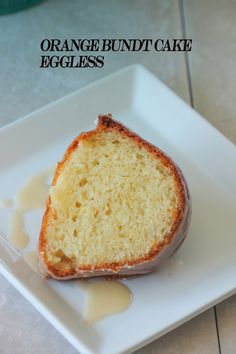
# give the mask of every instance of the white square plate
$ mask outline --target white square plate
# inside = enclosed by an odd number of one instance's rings
[[[111,112],[116,119],[124,123],[133,130],[165,151],[179,164],[188,182],[192,196],[193,210],[192,221],[188,237],[181,248],[175,256],[176,261],[169,261],[155,273],[126,281],[133,294],[133,302],[125,312],[104,319],[87,328],[81,324],[82,295],[74,291],[71,281],[62,283],[51,280],[43,280],[34,274],[28,275],[19,267],[0,266],[2,273],[81,353],[112,354],[131,352],[153,340],[233,293],[236,285],[236,153],[236,147],[143,67],[138,65],[129,67],[66,97],[0,130],[0,198],[9,198],[14,194],[28,177],[53,165],[61,158],[69,142],[82,131],[94,129],[94,121],[98,113]],[[36,245],[39,231],[41,214],[28,216],[34,220],[30,228],[32,237],[31,246]],[[0,233],[7,234],[7,211],[0,210]]]

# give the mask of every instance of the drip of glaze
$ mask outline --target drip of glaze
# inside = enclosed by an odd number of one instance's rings
[[[9,229],[9,233],[8,238],[11,243],[15,248],[20,249],[26,247],[29,241],[29,237],[26,231],[25,232],[24,221],[24,215],[21,211],[17,210],[12,211],[12,212],[10,216]]]
[[[75,282],[75,286],[79,289],[77,290],[84,292],[85,296],[84,317],[84,322],[89,325],[107,316],[113,315],[123,311],[128,308],[132,300],[132,295],[130,291],[127,286],[122,283],[118,281],[94,280],[92,281],[80,280]]]
[[[13,206],[13,204],[12,200],[7,199],[4,199],[0,200],[0,208],[9,208]]]
[[[8,238],[9,240],[15,248],[20,249],[25,248],[28,244],[29,240],[29,236],[25,229],[24,218],[24,214],[29,211],[39,208],[44,208],[46,200],[49,190],[49,184],[48,182],[53,170],[51,169],[40,173],[28,179],[21,189],[16,193],[14,200],[15,210],[13,210],[10,216],[9,229],[9,233]]]
[[[39,267],[38,260],[37,252],[35,248],[34,250],[27,252],[26,251],[23,255],[23,257],[26,262],[35,273],[41,274]]]
[[[47,182],[52,172],[51,168],[50,170],[45,171],[29,178],[23,186],[18,192],[15,196],[15,204],[17,209],[24,211],[28,211],[33,210],[39,208],[43,208],[45,205],[49,190],[49,185]]]

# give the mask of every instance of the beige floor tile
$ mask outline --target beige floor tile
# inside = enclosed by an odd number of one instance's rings
[[[210,309],[197,317],[176,329],[154,342],[144,348],[139,350],[134,353],[136,354],[218,354],[218,343],[217,341],[213,309]]]
[[[198,1],[192,0],[184,0],[184,5],[187,37],[193,39],[193,47],[190,56],[191,77],[192,83],[195,109],[205,117],[225,135],[235,143],[236,141],[236,42],[236,2],[232,0],[219,1],[211,0]]]
[[[0,338],[0,354],[78,354],[77,350],[73,348],[71,344],[67,342],[49,322],[0,274]]]
[[[236,295],[235,295],[223,302],[217,306],[218,322],[220,338],[222,353],[223,354],[235,354],[236,352],[236,299]]]

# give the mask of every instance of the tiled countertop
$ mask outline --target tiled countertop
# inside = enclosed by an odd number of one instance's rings
[[[173,1],[139,0],[119,1],[51,0],[29,10],[0,18],[0,126],[6,124],[68,93],[132,63],[139,63],[143,64],[197,110],[230,140],[236,143],[236,102],[235,98],[236,86],[236,6],[233,0],[218,2],[211,0],[200,1],[188,0]],[[40,43],[43,38],[112,38],[180,38],[184,36],[194,39],[192,53],[164,53],[106,54],[106,66],[102,69],[81,70],[67,69],[39,69]],[[0,354],[39,354],[43,353],[72,354],[78,353],[6,280],[0,275]],[[236,354],[236,296],[233,296],[149,345],[135,352],[141,354],[221,354]]]

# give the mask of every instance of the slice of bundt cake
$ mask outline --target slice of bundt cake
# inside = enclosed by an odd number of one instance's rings
[[[39,257],[41,263],[50,276],[59,279],[112,275],[125,276],[149,272],[153,270],[176,250],[186,236],[190,217],[190,206],[186,184],[178,168],[164,153],[129,130],[120,123],[115,121],[110,114],[98,117],[98,124],[96,129],[80,135],[69,146],[62,161],[58,163],[47,203],[46,210],[43,220],[39,243]]]

